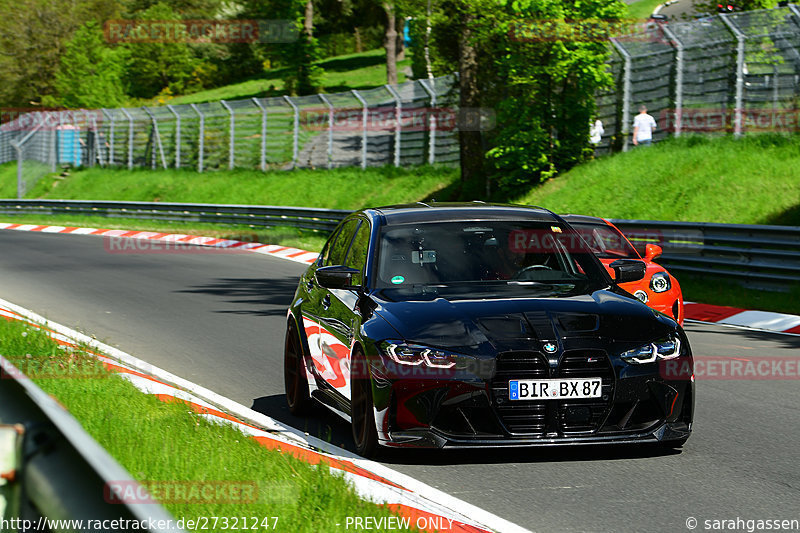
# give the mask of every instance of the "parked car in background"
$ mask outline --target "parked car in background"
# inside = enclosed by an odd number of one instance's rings
[[[646,244],[644,258],[617,227],[607,220],[601,218],[579,215],[564,215],[563,218],[581,234],[612,276],[613,272],[610,264],[619,259],[639,259],[645,261],[647,269],[645,277],[638,281],[618,285],[652,308],[673,318],[682,325],[684,318],[684,306],[681,288],[677,280],[662,266],[653,261],[663,253],[661,247],[654,244]]]

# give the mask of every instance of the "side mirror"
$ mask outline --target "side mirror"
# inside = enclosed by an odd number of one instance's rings
[[[620,259],[613,262],[609,265],[615,272],[615,280],[616,284],[629,282],[638,281],[644,278],[646,273],[646,266],[644,262],[639,260],[625,259]]]
[[[359,270],[340,265],[334,265],[318,268],[315,273],[315,277],[318,284],[322,287],[329,289],[353,289],[357,288],[352,283],[354,276],[360,274]]]
[[[657,258],[661,256],[663,252],[662,248],[658,245],[652,244],[647,244],[645,250],[646,254],[645,255],[645,261],[650,262]]]

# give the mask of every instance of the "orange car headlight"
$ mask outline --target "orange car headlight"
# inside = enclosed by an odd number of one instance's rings
[[[650,288],[656,293],[660,293],[665,292],[671,289],[671,282],[668,274],[664,272],[658,272],[651,277]]]

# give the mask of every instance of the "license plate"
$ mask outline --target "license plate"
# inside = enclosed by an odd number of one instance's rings
[[[602,394],[602,378],[590,378],[586,379],[552,379],[530,380],[509,380],[509,400],[526,400],[534,399],[538,400],[599,398]]]

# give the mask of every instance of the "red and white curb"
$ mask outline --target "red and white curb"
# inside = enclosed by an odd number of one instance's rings
[[[691,302],[684,302],[684,315],[686,320],[729,326],[760,331],[793,335],[800,335],[800,316],[773,312],[756,311],[724,306],[711,305]]]
[[[138,239],[142,240],[248,251],[308,264],[316,260],[319,254],[295,248],[267,244],[189,235],[130,230],[117,230],[26,224],[0,223],[0,229],[66,234],[93,235],[108,237]],[[755,311],[723,306],[685,302],[685,320],[703,322],[748,329],[794,335],[800,335],[800,316],[773,312]]]
[[[309,264],[317,259],[318,253],[289,247],[259,243],[183,234],[174,234],[148,231],[128,230],[118,230],[76,227],[28,224],[0,223],[0,229],[49,233],[87,235],[95,235],[104,237],[123,238],[174,244],[199,246],[223,249],[239,250],[269,255],[302,263]]]
[[[199,414],[212,421],[235,426],[266,448],[288,453],[311,464],[325,464],[351,482],[358,494],[366,500],[386,505],[421,531],[444,531],[460,533],[506,532],[524,533],[528,530],[383,465],[366,459],[295,429],[191,382],[87,336],[70,328],[48,320],[31,311],[0,298],[0,317],[22,321],[42,330],[63,346],[80,346],[94,355],[110,370],[117,372],[144,393],[154,395],[163,401],[183,401]]]

